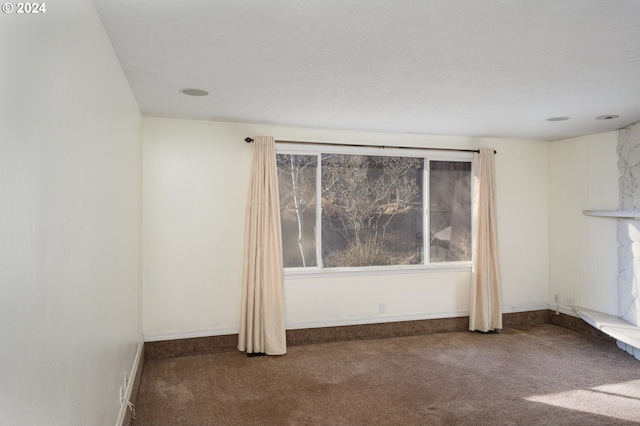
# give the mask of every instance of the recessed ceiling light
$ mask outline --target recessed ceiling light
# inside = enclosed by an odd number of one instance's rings
[[[569,119],[571,117],[565,117],[562,116],[558,117],[552,117],[545,120],[547,121],[564,121]]]
[[[618,115],[604,115],[596,117],[595,118],[595,119],[600,120],[608,120],[615,119],[619,117]]]
[[[209,92],[200,89],[196,89],[189,88],[180,90],[180,92],[186,95],[193,96],[207,96]]]

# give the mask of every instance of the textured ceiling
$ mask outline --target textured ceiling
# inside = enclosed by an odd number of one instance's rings
[[[618,129],[640,121],[640,1],[632,0],[305,0],[93,0],[144,115],[149,116],[260,123],[342,129],[551,140]],[[211,93],[206,97],[189,97],[178,92],[184,88],[200,88]],[[621,116],[615,120],[593,120],[607,113]],[[547,117],[568,116],[568,121],[548,122]]]

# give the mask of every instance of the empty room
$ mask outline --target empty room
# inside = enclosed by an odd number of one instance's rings
[[[633,0],[482,1],[352,0],[188,0],[65,0],[35,3],[4,2],[0,22],[0,425],[511,425],[515,424],[640,425],[640,2]]]

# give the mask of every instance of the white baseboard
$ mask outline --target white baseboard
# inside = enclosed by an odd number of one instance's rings
[[[421,313],[396,315],[382,314],[371,317],[358,317],[337,318],[326,320],[317,320],[298,322],[289,322],[285,325],[287,330],[343,326],[391,322],[408,321],[443,318],[449,318],[469,315],[468,311],[457,311],[453,312]],[[238,334],[239,330],[237,327],[221,327],[221,328],[164,333],[145,333],[145,342],[150,342],[190,338],[220,336],[221,335]]]
[[[287,330],[332,327],[356,325],[406,321],[413,321],[462,317],[470,315],[468,310],[461,310],[457,311],[451,311],[429,312],[401,314],[396,315],[392,314],[379,314],[374,316],[362,317],[356,317],[334,318],[327,320],[316,320],[293,322],[288,322],[286,325]],[[189,330],[165,333],[145,333],[145,342],[151,342],[191,338],[220,336],[223,335],[238,334],[239,331],[237,327],[221,327],[219,328],[211,329]],[[503,314],[524,312],[551,309],[548,304],[535,304],[537,305],[503,307]]]
[[[514,313],[529,312],[531,311],[546,310],[548,309],[548,304],[544,303],[539,303],[535,304],[528,305],[510,306],[502,306],[502,314]]]
[[[180,331],[164,333],[145,333],[144,338],[145,342],[151,342],[169,340],[204,337],[219,336],[239,333],[238,327],[221,327],[218,328],[195,330]]]
[[[144,347],[142,339],[139,340],[137,350],[135,358],[131,369],[128,376],[129,378],[125,391],[125,395],[126,401],[130,401],[139,366],[140,366],[143,353],[143,347]],[[130,409],[126,403],[120,405],[121,407],[116,422],[116,426],[121,426],[124,424],[126,416],[129,414]]]
[[[394,322],[407,321],[414,321],[434,319],[462,317],[470,315],[467,309],[466,311],[446,311],[430,313],[419,313],[399,314],[395,315],[391,314],[381,314],[369,317],[360,317],[336,318],[328,320],[313,321],[306,321],[287,324],[287,329],[293,330],[298,329],[319,328],[344,326],[370,324]]]

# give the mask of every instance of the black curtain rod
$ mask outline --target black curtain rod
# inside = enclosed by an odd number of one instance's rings
[[[307,143],[315,145],[337,146],[348,147],[355,147],[376,148],[383,149],[387,148],[394,149],[427,150],[443,151],[464,152],[472,152],[479,153],[480,150],[461,149],[445,148],[419,147],[393,146],[374,145],[362,144],[348,144],[340,143],[318,142],[306,142]],[[276,143],[287,144],[301,144],[305,143],[305,142],[291,141],[283,141],[277,140]],[[248,137],[243,140],[248,143],[252,143],[255,139]],[[498,152],[494,150],[494,155]]]

